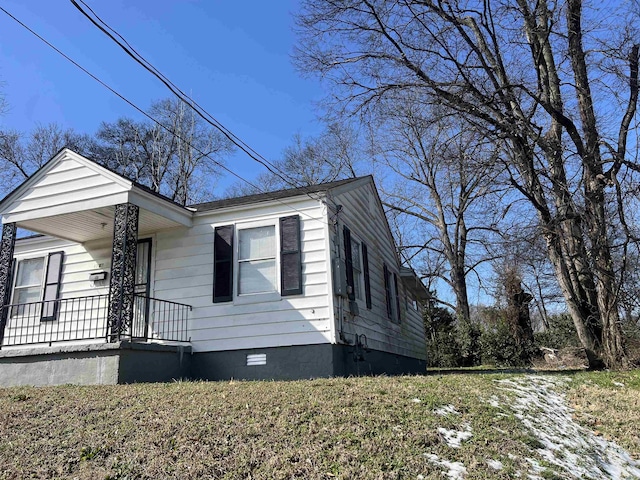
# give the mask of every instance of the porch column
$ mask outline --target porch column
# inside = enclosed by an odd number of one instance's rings
[[[114,342],[118,341],[123,333],[130,332],[133,314],[135,275],[137,244],[139,209],[136,205],[126,203],[115,206],[114,229],[111,263],[108,318],[109,333],[108,340]]]
[[[8,314],[8,308],[4,308],[10,303],[12,282],[12,269],[17,227],[15,223],[8,223],[3,225],[2,230],[2,235],[0,243],[0,345],[4,336],[4,331]]]

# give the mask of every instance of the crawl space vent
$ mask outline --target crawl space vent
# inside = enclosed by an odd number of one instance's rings
[[[249,354],[246,356],[247,366],[251,366],[266,365],[266,354]]]

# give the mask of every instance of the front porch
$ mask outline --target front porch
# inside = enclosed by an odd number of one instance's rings
[[[116,342],[86,343],[75,344],[61,343],[51,345],[23,346],[16,349],[9,348],[0,350],[0,387],[20,386],[46,386],[71,384],[78,385],[111,385],[127,383],[152,382],[166,382],[191,378],[191,347],[187,344],[140,343],[123,340]]]
[[[160,231],[191,227],[193,212],[142,186],[114,173],[71,151],[65,149],[1,201],[2,233],[0,244],[0,361],[7,377],[9,371],[18,376],[25,368],[25,358],[38,365],[48,364],[42,355],[47,351],[51,359],[72,357],[80,352],[92,359],[78,362],[98,371],[106,365],[100,358],[117,358],[118,380],[145,381],[121,372],[123,352],[139,351],[156,352],[152,357],[126,354],[127,358],[157,358],[158,351],[184,352],[189,346],[189,305],[153,296],[152,238]],[[38,240],[16,239],[18,228],[44,235],[43,245],[29,244]],[[49,383],[59,383],[69,376],[62,375],[59,379],[50,378]],[[10,378],[0,384],[11,384]]]

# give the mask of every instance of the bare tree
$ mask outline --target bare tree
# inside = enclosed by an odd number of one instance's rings
[[[447,261],[437,271],[438,276],[448,284],[456,298],[455,308],[457,316],[461,321],[470,322],[467,277],[482,263],[488,259],[483,244],[495,229],[495,224],[486,206],[486,197],[495,187],[499,169],[495,168],[495,148],[473,132],[472,128],[439,116],[433,109],[425,110],[416,103],[403,103],[398,99],[389,105],[382,128],[376,129],[372,143],[377,152],[376,159],[386,170],[395,173],[383,187],[385,206],[411,220],[409,229],[413,234],[406,233],[399,246],[407,263],[412,264],[426,252],[435,253]]]
[[[91,139],[86,135],[80,134],[71,129],[64,129],[60,125],[53,123],[47,125],[37,126],[29,135],[10,130],[0,130],[0,175],[3,191],[7,193],[32,174],[49,160],[65,146],[81,153],[85,153],[90,149]]]
[[[97,142],[93,149],[92,156],[98,161],[110,168],[164,195],[181,204],[193,203],[211,198],[214,183],[221,173],[219,166],[224,159],[233,149],[231,142],[220,133],[206,123],[181,101],[172,99],[167,99],[153,103],[149,112],[160,124],[145,121],[138,122],[128,118],[122,118],[112,123],[103,123],[96,134]]]
[[[314,185],[352,177],[367,173],[372,166],[366,165],[363,159],[364,151],[358,132],[346,123],[333,123],[329,122],[321,133],[316,136],[303,137],[299,134],[294,135],[291,145],[284,149],[281,160],[274,161],[272,170],[258,175],[251,185],[244,183],[237,183],[228,188],[224,195],[229,197],[251,194],[287,188]]]
[[[604,17],[588,12],[585,16],[581,0],[550,2],[543,0],[371,0],[336,2],[329,0],[306,0],[299,16],[300,48],[296,55],[301,70],[318,73],[333,84],[334,107],[345,112],[374,117],[381,102],[391,95],[439,105],[482,129],[487,138],[503,144],[503,158],[511,186],[535,209],[557,277],[579,337],[594,365],[602,358],[610,368],[628,365],[619,321],[618,300],[620,273],[614,259],[609,234],[613,215],[624,224],[624,205],[616,204],[616,193],[624,189],[625,174],[640,170],[627,153],[630,131],[637,128],[635,121],[638,98],[638,29],[640,16],[624,16],[627,3],[622,2]]]

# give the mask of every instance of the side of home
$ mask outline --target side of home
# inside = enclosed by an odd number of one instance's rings
[[[88,370],[97,369],[104,380],[104,361],[90,362],[91,355],[117,357],[117,382],[162,379],[161,370],[167,375],[207,379],[244,378],[304,378],[336,375],[423,372],[426,354],[419,303],[426,299],[426,290],[411,271],[401,265],[371,176],[322,185],[218,201],[182,208],[66,149],[45,167],[0,203],[4,223],[0,280],[5,293],[0,319],[0,362],[25,372],[25,364],[47,362],[47,355],[70,360],[81,351]],[[47,235],[12,241],[16,226]]]

